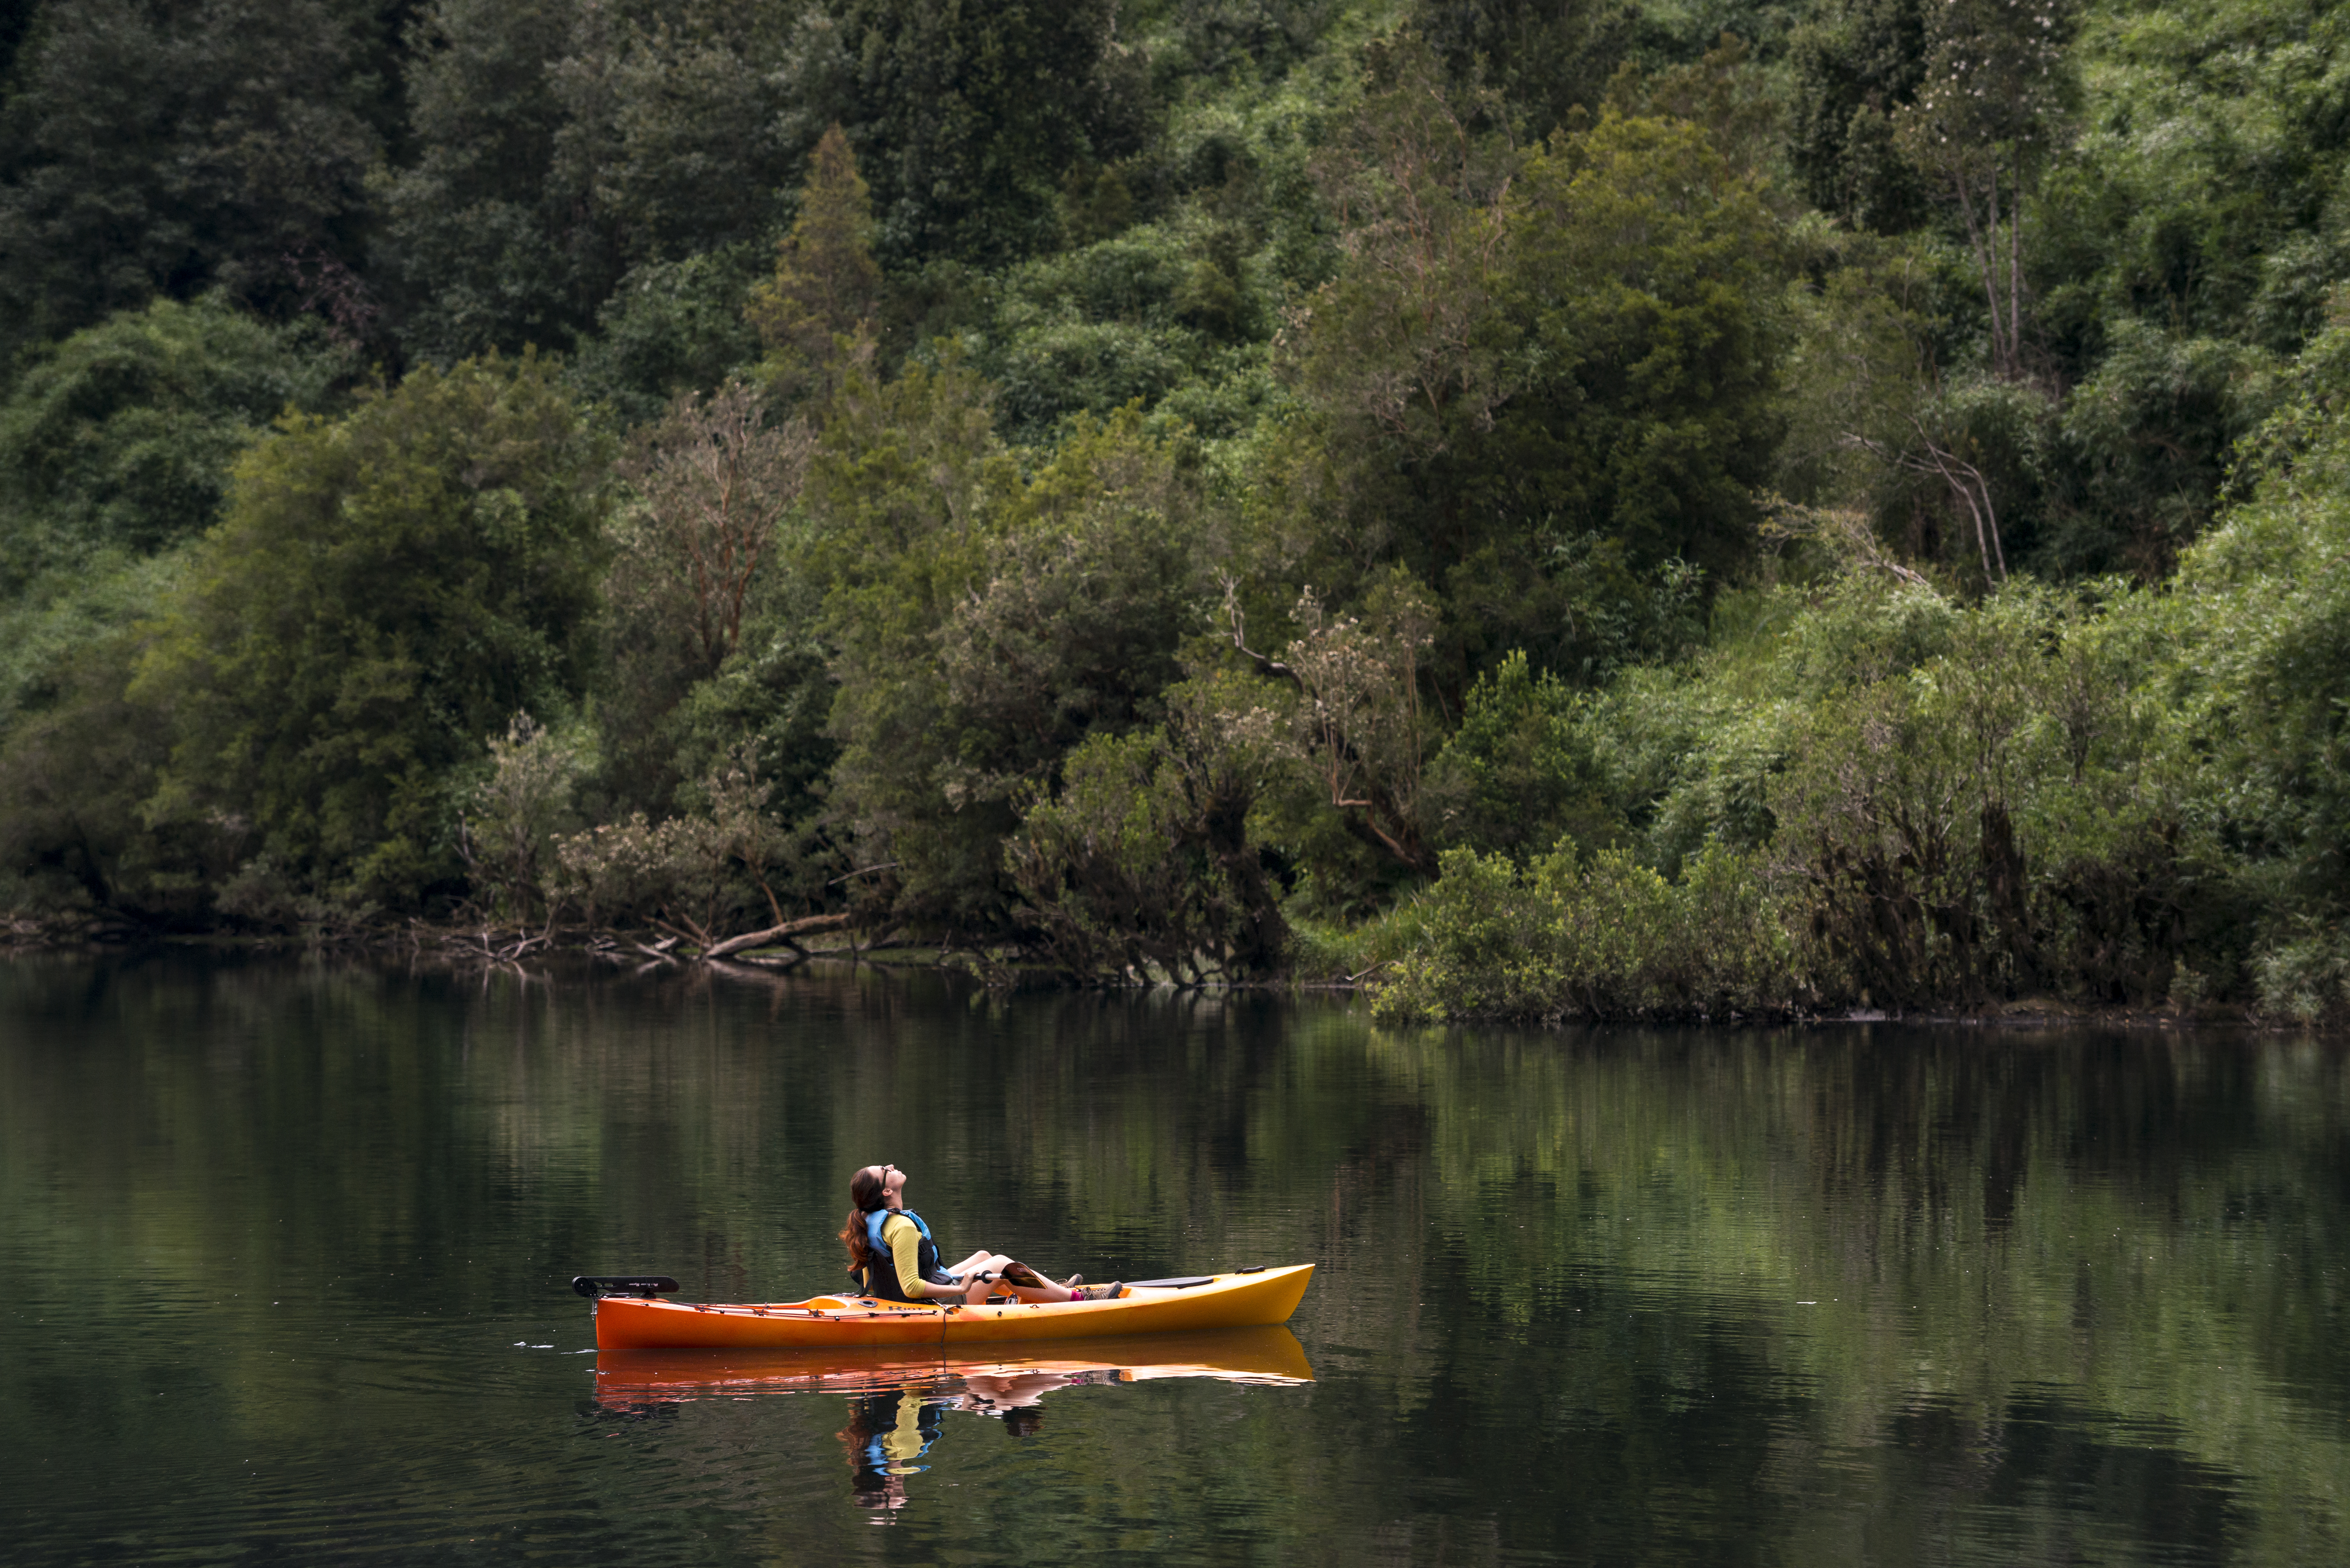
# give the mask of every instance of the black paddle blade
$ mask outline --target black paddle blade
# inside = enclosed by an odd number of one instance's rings
[[[579,1295],[592,1299],[608,1295],[650,1297],[660,1293],[675,1292],[681,1289],[677,1281],[666,1276],[577,1276],[572,1281],[573,1288]]]

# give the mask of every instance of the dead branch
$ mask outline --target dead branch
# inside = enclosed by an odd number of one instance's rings
[[[805,917],[784,922],[764,930],[743,934],[707,947],[700,956],[704,962],[718,960],[747,950],[779,941],[804,952],[794,937],[814,931],[838,929],[848,925],[853,918],[849,912],[842,911]]]
[[[1237,651],[1252,661],[1262,674],[1286,681],[1303,691],[1304,683],[1298,672],[1290,666],[1251,649],[1245,643],[1244,618],[1238,602],[1238,584],[1236,578],[1227,576],[1222,578],[1224,593],[1224,611],[1228,624],[1230,639]]]

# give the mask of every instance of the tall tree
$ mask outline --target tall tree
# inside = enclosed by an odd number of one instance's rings
[[[1204,559],[1196,489],[1175,448],[1150,436],[1131,409],[1101,424],[1083,418],[1053,457],[1024,480],[989,428],[979,379],[953,364],[934,372],[916,364],[884,387],[852,369],[833,400],[808,489],[823,540],[816,556],[830,580],[825,615],[839,687],[830,726],[842,749],[833,777],[833,805],[855,838],[860,865],[889,865],[899,913],[970,933],[1005,930],[1011,893],[1002,852],[1024,796],[1052,783],[1066,752],[1091,732],[1121,732],[1152,717],[1160,689],[1177,678],[1176,649],[1192,624]]]
[[[412,29],[411,155],[379,182],[387,218],[382,255],[402,286],[405,337],[413,352],[441,363],[493,347],[508,352],[532,343],[567,348],[589,332],[624,275],[653,282],[661,265],[764,239],[775,214],[775,193],[796,152],[780,126],[785,102],[770,45],[755,29],[756,14],[704,4],[667,5],[579,0],[432,0]]]
[[[1383,151],[1331,190],[1347,223],[1347,269],[1293,321],[1291,372],[1321,417],[1344,534],[1357,562],[1399,561],[1460,605],[1452,659],[1477,664],[1523,645],[1541,660],[1584,658],[1615,639],[1588,636],[1592,618],[1645,618],[1638,579],[1682,561],[1717,571],[1742,555],[1775,444],[1772,310],[1779,230],[1752,172],[1737,168],[1690,123],[1604,111],[1597,123],[1525,159],[1485,150],[1421,67],[1367,95],[1357,137]],[[1342,569],[1307,559],[1340,605],[1357,591]]]
[[[1136,146],[1149,97],[1139,60],[1116,45],[1114,0],[1028,0],[1008,5],[971,0],[835,0],[806,17],[792,48],[790,72],[805,145],[812,144],[827,123],[841,124],[873,189],[881,253],[901,265],[940,255],[996,264],[1046,244],[1056,232],[1055,201],[1064,171],[1080,161],[1107,162]]]
[[[240,462],[229,514],[206,541],[143,661],[137,688],[174,715],[178,739],[149,811],[157,821],[243,824],[259,851],[309,885],[375,901],[411,905],[456,872],[448,799],[456,770],[484,756],[485,737],[504,732],[516,711],[559,717],[585,689],[608,457],[561,391],[545,359],[468,361],[445,373],[425,367],[338,421],[296,416]]]
[[[1576,108],[1596,110],[1615,70],[1639,39],[1642,19],[1638,7],[1614,0],[1421,0],[1414,8],[1414,25],[1444,62],[1456,85],[1490,87],[1503,98],[1513,118],[1530,140],[1540,140],[1567,121]]]
[[[738,643],[752,586],[776,539],[781,514],[798,499],[814,439],[804,420],[771,425],[760,395],[742,382],[732,382],[706,400],[691,393],[679,398],[666,419],[639,433],[621,472],[638,492],[640,504],[623,535],[623,554],[612,585],[615,595],[670,607],[672,637],[685,645],[687,663],[700,678],[716,673]]]
[[[590,4],[582,7],[583,26],[551,68],[552,88],[565,113],[549,176],[563,199],[587,201],[625,265],[671,260],[766,237],[776,213],[776,196],[797,154],[782,131],[785,102],[771,47],[756,29],[758,10],[693,0],[633,5]]]
[[[2064,0],[1938,0],[1927,11],[1928,55],[1916,97],[1893,117],[1896,142],[1911,161],[1929,171],[1955,206],[1977,265],[1987,304],[1990,359],[1997,373],[2011,379],[2024,374],[2022,321],[2027,292],[2022,274],[2025,196],[2058,133],[2069,94],[2070,76],[2063,47],[2070,30]]]
[[[881,275],[871,251],[873,225],[868,188],[858,171],[856,158],[839,125],[833,125],[816,144],[793,227],[779,247],[775,274],[754,290],[748,315],[790,379],[798,379],[834,357],[837,340],[871,327],[881,288]]]
[[[386,101],[378,76],[383,11],[364,0],[210,0],[182,6],[155,0],[83,0],[46,7],[19,47],[0,121],[0,349],[60,336],[159,294],[183,300],[215,286],[275,311],[318,310],[348,335],[366,331],[374,306],[358,274],[366,207],[364,173],[380,154]]]
[[[338,360],[304,352],[296,336],[210,298],[189,306],[164,300],[110,318],[28,358],[0,406],[0,597],[42,570],[78,571],[108,556],[150,555],[208,528],[219,515],[233,459],[289,406],[314,408],[321,401]]]
[[[1317,171],[1341,228],[1344,271],[1293,316],[1294,376],[1300,389],[1339,416],[1423,459],[1446,450],[1485,428],[1515,388],[1514,335],[1494,308],[1507,228],[1504,200],[1522,160],[1495,129],[1492,94],[1452,91],[1435,53],[1419,38],[1407,34],[1367,51],[1367,95],[1358,115],[1324,154]]]
[[[399,288],[402,337],[412,355],[444,364],[491,347],[513,351],[529,343],[566,347],[587,323],[619,270],[610,239],[595,228],[584,193],[558,191],[551,176],[566,112],[550,74],[555,62],[582,42],[583,8],[577,0],[433,0],[411,28],[410,131],[413,160],[378,177],[377,192],[386,215],[379,259]]]
[[[1914,225],[1925,213],[1918,175],[1895,146],[1892,117],[1912,102],[1927,70],[1926,7],[1919,0],[1836,0],[1795,30],[1788,51],[1794,80],[1789,153],[1804,195],[1814,206],[1859,226],[1894,234]]]
[[[1694,125],[1668,119],[1619,117],[1609,111],[1584,135],[1554,138],[1513,191],[1508,291],[1513,315],[1529,327],[1528,352],[1540,372],[1502,419],[1484,460],[1567,531],[1613,534],[1644,562],[1678,556],[1714,570],[1741,558],[1752,534],[1752,500],[1775,449],[1775,336],[1771,307],[1780,246],[1778,224],[1762,200],[1759,179],[1734,167]]]

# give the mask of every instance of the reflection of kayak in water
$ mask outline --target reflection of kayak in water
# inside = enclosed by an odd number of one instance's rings
[[[821,1296],[803,1302],[730,1304],[671,1303],[644,1297],[607,1295],[594,1303],[598,1350],[775,1347],[974,1346],[1019,1340],[1070,1338],[1278,1324],[1293,1314],[1311,1279],[1314,1265],[1305,1264],[1128,1287],[1117,1298],[1049,1303],[907,1304],[868,1297]]]
[[[1270,1325],[1182,1333],[1060,1339],[1031,1346],[894,1346],[844,1350],[785,1349],[603,1350],[596,1357],[596,1401],[608,1416],[643,1418],[702,1400],[733,1402],[766,1394],[818,1393],[846,1397],[848,1423],[839,1435],[851,1472],[850,1500],[885,1523],[910,1502],[906,1483],[929,1468],[928,1456],[950,1411],[991,1417],[1016,1438],[1035,1435],[1044,1422],[1045,1397],[1078,1386],[1127,1385],[1171,1378],[1205,1378],[1246,1385],[1291,1387],[1313,1382],[1314,1373],[1299,1343],[1284,1325]]]
[[[1203,1377],[1240,1383],[1283,1386],[1312,1382],[1314,1374],[1299,1342],[1284,1326],[1269,1326],[1112,1338],[1057,1340],[1029,1351],[987,1348],[967,1351],[943,1346],[838,1352],[786,1349],[727,1352],[604,1351],[597,1357],[597,1398],[603,1404],[632,1405],[644,1401],[741,1397],[762,1392],[819,1391],[848,1394],[924,1386],[941,1392],[1000,1389],[1010,1380],[1042,1377],[1066,1382],[1126,1383],[1180,1377]]]

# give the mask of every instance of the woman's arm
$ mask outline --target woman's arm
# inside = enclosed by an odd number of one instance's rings
[[[909,1300],[962,1298],[965,1293],[965,1286],[937,1284],[921,1277],[919,1267],[920,1251],[920,1232],[910,1221],[897,1221],[887,1226],[891,1258],[901,1291]]]

